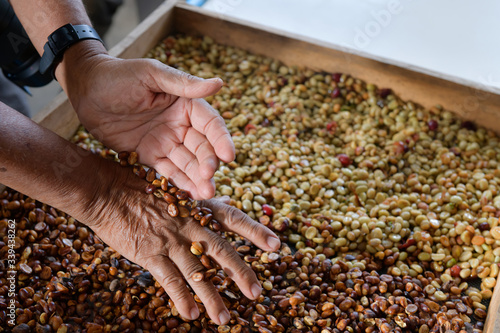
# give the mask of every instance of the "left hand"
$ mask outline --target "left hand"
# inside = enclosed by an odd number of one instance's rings
[[[137,151],[141,163],[153,167],[162,175],[171,179],[177,186],[190,192],[194,199],[205,199],[213,197],[215,193],[215,185],[212,178],[219,165],[219,159],[225,162],[231,162],[235,156],[235,149],[230,135],[221,116],[202,98],[216,93],[222,87],[223,81],[218,78],[207,80],[192,76],[151,59],[122,60],[103,54],[98,54],[79,58],[80,62],[71,72],[66,71],[59,81],[65,90],[83,125],[99,140],[116,151]],[[77,74],[76,78],[68,77],[69,73]]]
[[[253,270],[246,264],[232,246],[228,242],[193,218],[171,217],[167,212],[168,203],[163,199],[159,199],[152,195],[144,195],[144,189],[147,182],[135,176],[129,169],[119,167],[116,163],[99,158],[96,168],[98,171],[92,182],[82,177],[82,184],[91,183],[96,187],[90,201],[77,200],[77,205],[85,209],[79,209],[76,218],[85,223],[107,244],[122,255],[150,271],[172,300],[183,317],[195,320],[199,314],[198,307],[185,283],[188,283],[205,306],[207,312],[214,322],[219,325],[226,324],[230,319],[230,314],[218,292],[210,280],[196,281],[192,278],[195,273],[207,271],[200,261],[190,250],[193,241],[199,242],[203,245],[205,253],[226,272],[248,299],[257,299],[261,293],[260,281]],[[229,199],[225,198],[205,200],[200,205],[212,209],[214,218],[219,221],[225,230],[237,233],[246,238],[265,251],[277,251],[280,247],[280,240],[270,229],[252,219],[236,208],[228,205]],[[77,185],[77,192],[82,190]]]

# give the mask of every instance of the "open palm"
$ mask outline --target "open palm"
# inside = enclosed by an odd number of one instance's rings
[[[102,54],[86,74],[87,79],[73,84],[67,89],[68,95],[83,125],[100,141],[117,151],[138,151],[141,163],[153,167],[161,174],[171,179],[176,185],[189,191],[195,199],[204,199],[212,197],[216,191],[212,177],[219,164],[219,160],[229,162],[234,159],[235,153],[233,142],[223,120],[218,113],[202,98],[216,93],[222,86],[222,80],[217,78],[208,80],[195,77],[165,65],[155,60],[140,59],[130,60],[117,59]]]

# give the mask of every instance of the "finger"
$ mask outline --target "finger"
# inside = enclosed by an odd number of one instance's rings
[[[197,258],[186,249],[179,249],[179,250],[171,253],[171,259],[176,263],[187,282],[189,283],[193,290],[203,303],[211,319],[219,325],[227,323],[230,319],[230,315],[221,298],[211,281],[193,281],[193,275],[198,272],[203,272],[205,269]]]
[[[199,317],[199,310],[188,288],[182,275],[168,257],[159,255],[149,260],[148,265],[145,266],[165,290],[165,291],[175,304],[182,317],[194,320]]]
[[[225,195],[214,199],[215,200],[217,200],[224,204],[229,205],[231,201],[231,198],[229,196]]]
[[[281,243],[278,237],[267,227],[255,221],[235,207],[229,206],[224,204],[219,200],[208,200],[203,202],[203,205],[205,205],[213,211],[214,218],[222,224],[225,229],[236,233],[246,238],[262,249],[268,251],[277,251],[280,247]]]
[[[223,81],[219,78],[205,79],[191,75],[156,61],[154,63],[152,75],[157,85],[163,92],[174,95],[189,98],[203,98],[217,93],[223,85]]]
[[[143,144],[139,153],[141,157],[141,163],[152,166],[162,175],[171,179],[174,184],[176,184],[191,194],[193,198],[198,200],[212,198],[215,193],[215,185],[211,176],[207,179],[200,177],[199,165],[197,159],[173,133],[168,128],[163,135],[153,135],[148,138],[150,141]]]
[[[179,186],[183,189],[189,192],[194,199],[198,200],[205,199],[210,196],[203,195],[199,193],[198,188],[188,176],[183,172],[168,158],[161,158],[156,161],[152,166],[156,169],[158,173],[168,178],[174,185]],[[213,186],[214,190],[213,191],[215,194],[215,187],[214,183],[208,180],[208,184],[204,185],[209,189],[204,189],[205,193],[211,193],[210,190]]]
[[[219,165],[219,161],[215,153],[213,148],[210,144],[206,137],[191,127],[187,132],[184,138],[184,144],[189,151],[196,156],[198,162],[199,174],[203,179],[208,179],[212,178]]]
[[[171,163],[175,164],[176,167],[187,176],[196,187],[197,189],[198,196],[204,199],[210,198],[214,196],[215,192],[215,184],[211,178],[207,179],[201,179],[200,174],[198,161],[196,158],[184,145],[180,144],[175,146],[167,155]]]
[[[216,110],[215,110],[204,100],[200,99],[190,100],[191,106],[188,110],[191,122],[194,128],[208,139],[208,140],[213,147],[217,156],[226,163],[229,163],[235,159],[235,148],[230,134],[223,119]]]
[[[251,299],[256,299],[261,295],[262,289],[258,279],[253,270],[244,263],[231,245],[225,240],[214,233],[210,232],[207,240],[208,244],[206,251],[207,255],[213,258],[222,268],[226,273],[238,286],[245,296]]]

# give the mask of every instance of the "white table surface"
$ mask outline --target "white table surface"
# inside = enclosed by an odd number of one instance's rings
[[[465,84],[500,93],[500,1],[492,0],[471,1],[466,0],[274,0],[209,0],[203,7],[217,13],[242,19],[313,38],[357,51],[367,53],[378,58],[387,59],[422,72],[432,73],[459,81]]]

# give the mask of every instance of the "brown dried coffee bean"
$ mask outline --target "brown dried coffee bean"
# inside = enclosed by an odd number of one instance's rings
[[[164,194],[164,192],[162,190],[158,189],[153,193],[154,195],[154,196],[160,199],[163,198]]]
[[[347,312],[351,307],[353,305],[351,300],[349,299],[345,299],[347,300],[342,301],[339,306],[340,310],[344,312]]]
[[[21,203],[17,200],[15,200],[7,203],[6,208],[8,210],[16,210],[20,208],[21,207]]]
[[[290,299],[288,298],[284,298],[282,299],[278,302],[278,306],[282,309],[285,309],[291,305],[290,303]]]
[[[401,309],[399,305],[397,304],[393,304],[395,305],[391,305],[387,310],[387,314],[393,316],[399,313],[400,309]]]
[[[207,255],[203,254],[200,258],[200,260],[202,264],[206,269],[210,269],[213,268],[212,263],[210,259]]]
[[[119,152],[117,156],[119,160],[127,160],[130,154],[130,153],[126,151],[121,151],[123,152]]]
[[[45,221],[45,217],[46,213],[41,209],[40,208],[36,208],[35,210],[36,220],[37,222],[41,222]]]
[[[205,280],[209,280],[210,279],[217,274],[217,269],[213,268],[208,270],[205,273]]]
[[[382,323],[380,327],[380,329],[381,333],[389,333],[394,332],[393,329],[392,325],[391,325],[388,323]]]
[[[12,329],[12,333],[30,333],[31,331],[31,330],[30,326],[25,323],[23,323],[16,326]]]
[[[156,189],[156,187],[152,184],[148,184],[145,189],[145,192],[148,194],[153,194]]]
[[[196,215],[201,212],[201,211],[200,207],[195,207],[191,210],[190,215],[192,217]]]
[[[426,300],[425,303],[432,312],[438,312],[440,308],[439,304],[430,300]]]
[[[204,273],[200,272],[197,272],[193,274],[192,279],[193,281],[198,282],[203,281],[205,277]]]
[[[167,210],[168,214],[172,217],[177,217],[179,215],[179,211],[175,203],[170,203],[168,206]]]
[[[32,269],[29,265],[23,263],[19,265],[19,269],[22,273],[27,274],[31,274],[33,270]]]
[[[164,191],[168,191],[168,187],[169,183],[167,178],[163,177],[161,177],[160,184],[161,189]]]
[[[243,254],[247,254],[249,253],[251,249],[250,246],[246,245],[243,245],[236,248],[236,251]]]
[[[200,224],[203,226],[207,226],[210,222],[212,220],[213,216],[212,214],[208,213],[208,214],[202,217],[200,221]]]
[[[486,318],[487,314],[488,313],[484,310],[480,308],[476,308],[474,311],[474,315],[478,318],[481,319],[481,320]]]
[[[171,318],[167,320],[166,323],[168,329],[173,329],[178,327],[179,326],[179,322],[178,319],[174,318]]]
[[[178,201],[178,205],[183,206],[188,206],[189,202],[189,199],[183,199],[185,200],[180,200]]]
[[[183,218],[185,218],[190,216],[190,212],[189,209],[183,206],[179,206],[181,207],[178,207],[179,211],[179,216]]]
[[[146,177],[146,181],[147,181],[151,183],[156,179],[156,170],[154,168],[150,168],[147,172]]]
[[[146,170],[141,166],[134,166],[133,171],[135,175],[141,179],[144,179],[146,176]]]
[[[406,308],[405,310],[407,314],[413,315],[414,314],[418,311],[418,306],[417,306],[414,304],[409,304]]]
[[[49,280],[51,278],[52,274],[52,269],[48,266],[44,266],[42,270],[39,276],[40,276],[41,279],[45,280]]]
[[[214,220],[213,219],[210,223],[210,229],[214,231],[214,232],[218,232],[222,230],[222,226],[218,221]]]
[[[176,203],[177,201],[175,197],[167,192],[165,192],[164,197],[165,201],[170,204],[172,203]]]
[[[40,222],[35,225],[34,230],[38,232],[39,233],[43,232],[47,228],[47,224],[44,222]]]
[[[202,255],[204,251],[204,248],[202,244],[198,242],[192,242],[191,248],[191,252],[195,255]]]
[[[131,152],[129,156],[128,155],[128,160],[127,160],[129,165],[133,165],[137,163],[138,159],[138,154],[135,152]]]
[[[467,311],[467,306],[461,302],[456,304],[456,310],[460,313],[466,313]]]
[[[201,207],[201,212],[204,214],[211,214],[213,213],[211,209],[207,207]]]
[[[175,195],[178,200],[186,200],[189,196],[188,192],[183,190],[180,190],[176,191]]]

